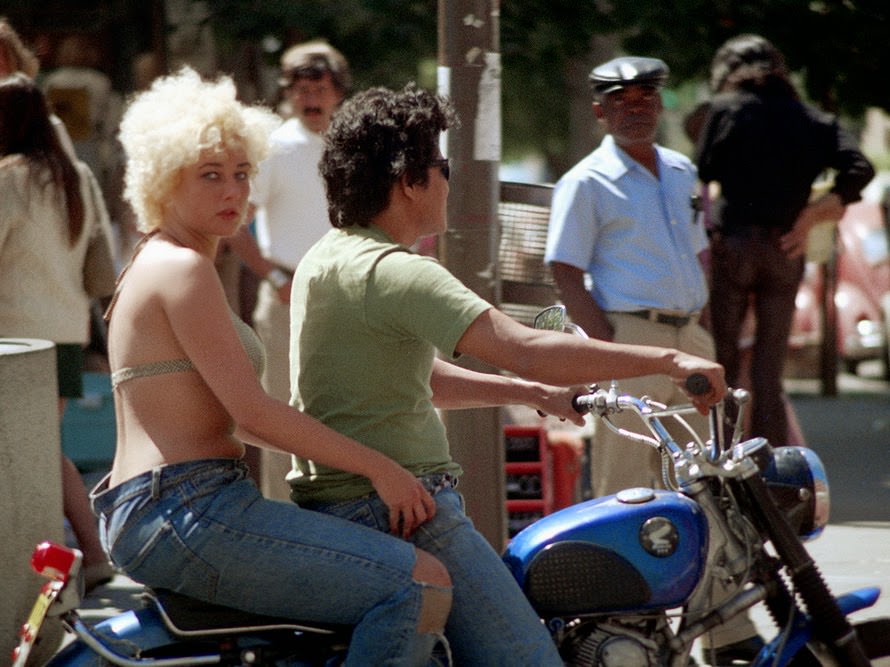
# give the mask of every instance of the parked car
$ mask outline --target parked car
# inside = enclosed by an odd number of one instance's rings
[[[883,197],[872,195],[849,206],[837,226],[835,292],[837,345],[838,359],[845,371],[855,373],[862,361],[879,359],[883,364],[883,375],[890,378],[890,354],[887,349],[890,338],[890,244],[888,240],[887,212]],[[824,264],[808,262],[804,279],[797,296],[795,320],[789,342],[791,358],[810,357],[808,353],[817,352],[812,358],[817,359],[823,336],[822,284],[824,275]]]

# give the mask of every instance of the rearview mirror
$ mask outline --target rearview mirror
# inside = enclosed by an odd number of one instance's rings
[[[535,317],[534,322],[534,328],[538,329],[573,333],[584,338],[588,338],[587,334],[577,325],[568,321],[565,305],[557,304],[540,311]]]
[[[539,312],[534,319],[534,328],[539,329],[557,331],[564,331],[566,322],[566,308],[562,305],[553,305]]]

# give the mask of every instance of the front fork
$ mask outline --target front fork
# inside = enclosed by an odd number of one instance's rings
[[[812,622],[815,637],[824,641],[841,665],[853,667],[870,667],[870,662],[865,654],[853,628],[793,528],[774,501],[765,482],[758,474],[740,481],[751,502],[751,508],[758,526],[768,535],[779,559],[787,572],[804,603]],[[780,614],[787,610],[787,605],[785,609],[777,606],[776,613]]]
[[[774,513],[768,510],[758,515],[757,520],[762,521],[769,515],[774,522],[766,532],[775,545],[785,528],[794,539],[783,539],[781,549],[777,546],[778,558],[770,557],[763,551],[753,560],[749,586],[704,615],[686,617],[671,644],[673,657],[672,667],[685,667],[688,650],[693,641],[711,629],[763,602],[777,628],[784,629],[765,648],[751,666],[767,665],[780,667],[786,664],[814,638],[824,640],[840,665],[866,667],[871,665],[845,616],[872,605],[878,594],[877,589],[865,589],[835,599],[820,576],[817,569],[780,510]],[[698,491],[696,499],[708,515],[711,538],[714,542],[709,550],[708,572],[713,573],[719,550],[724,564],[738,563],[741,547],[738,540],[729,531],[715,497],[707,489]],[[693,612],[711,608],[712,577],[704,577],[699,587],[693,594],[687,608]],[[802,568],[790,576],[811,614],[803,614],[780,573],[784,562],[792,572],[792,563],[798,563],[802,551],[804,556]],[[768,493],[761,501],[768,508],[775,506],[761,479],[757,477],[753,485],[761,484]],[[852,641],[832,642],[831,636],[850,637]],[[741,574],[730,567],[725,574]],[[810,607],[811,600],[820,605]],[[809,573],[802,577],[800,571]],[[844,626],[850,631],[844,634]]]

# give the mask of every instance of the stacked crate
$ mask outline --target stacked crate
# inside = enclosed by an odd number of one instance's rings
[[[545,429],[538,427],[507,425],[504,429],[505,444],[506,504],[508,519],[508,534],[511,538],[522,529],[539,518],[553,511],[553,483],[552,458],[547,443],[547,433]]]

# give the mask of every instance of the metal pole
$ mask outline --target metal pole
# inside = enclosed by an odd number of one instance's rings
[[[438,90],[452,99],[460,118],[460,128],[449,130],[443,147],[452,164],[451,195],[449,199],[448,230],[442,240],[440,255],[445,266],[475,292],[495,304],[496,291],[495,268],[497,235],[498,170],[501,154],[500,130],[501,76],[499,45],[499,0],[439,0],[438,10],[439,44]],[[446,412],[444,416],[453,455],[465,470],[460,489],[466,499],[467,511],[480,531],[499,552],[503,548],[506,538],[506,527],[503,432],[500,411],[495,408]],[[460,362],[474,370],[494,371],[475,360],[467,359]]]
[[[837,288],[837,231],[836,226],[832,233],[832,248],[829,258],[820,268],[822,275],[822,288],[820,296],[823,314],[822,343],[820,350],[820,368],[821,390],[822,396],[837,396],[838,357],[839,353],[837,342],[838,330],[838,315],[835,300],[835,295]]]

